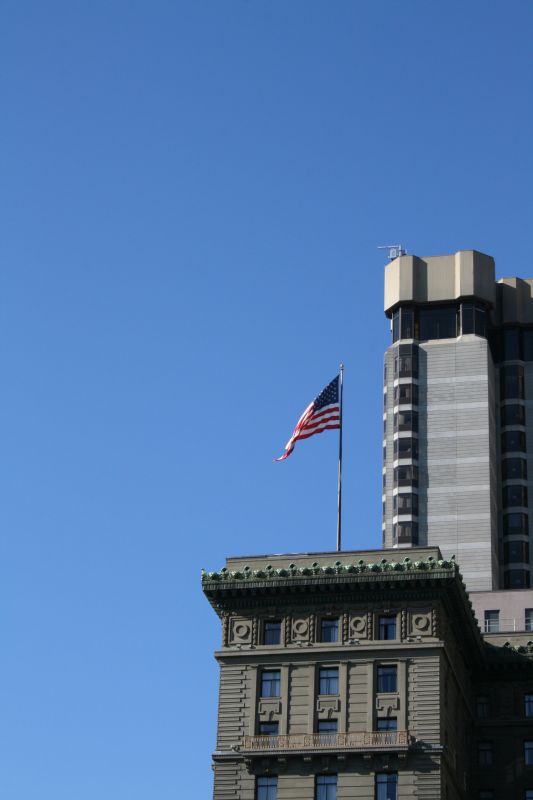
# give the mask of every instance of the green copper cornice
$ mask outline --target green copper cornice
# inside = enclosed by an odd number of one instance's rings
[[[304,579],[326,577],[345,577],[365,574],[379,579],[381,575],[391,577],[390,573],[408,573],[414,577],[423,578],[438,577],[442,577],[442,573],[448,573],[449,577],[459,573],[459,568],[454,560],[435,559],[429,556],[426,560],[413,561],[407,557],[400,561],[389,561],[384,558],[377,562],[367,562],[360,560],[353,564],[342,564],[339,560],[331,565],[321,565],[315,562],[308,566],[296,566],[293,562],[290,566],[275,569],[270,565],[253,571],[248,565],[241,570],[231,571],[226,568],[213,572],[202,571],[202,585],[218,584],[222,586],[235,585],[241,585],[251,582],[276,581],[277,585],[285,580]]]

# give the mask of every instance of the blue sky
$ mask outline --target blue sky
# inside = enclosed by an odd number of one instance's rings
[[[218,621],[200,592],[200,568],[219,569],[226,555],[335,548],[337,434],[331,432],[299,445],[289,460],[274,465],[301,411],[345,361],[344,538],[347,549],[380,546],[381,375],[389,329],[382,313],[383,254],[376,246],[399,242],[419,256],[475,248],[495,256],[498,275],[532,276],[532,4],[525,2],[337,0],[32,1],[4,0],[0,8],[1,166],[0,206],[1,466],[1,747],[0,794],[10,800],[139,800],[210,796],[216,713]]]

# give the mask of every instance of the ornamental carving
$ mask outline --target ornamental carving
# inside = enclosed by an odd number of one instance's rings
[[[292,618],[292,641],[309,641],[310,630],[309,619],[305,617]]]
[[[352,639],[367,639],[367,615],[365,614],[350,615],[349,628],[349,637]]]
[[[410,627],[409,636],[423,636],[427,637],[432,635],[432,621],[431,610],[427,609],[423,609],[419,610],[414,610],[410,612]]]
[[[229,645],[244,644],[252,644],[252,631],[253,629],[251,620],[241,619],[231,619],[229,638]]]

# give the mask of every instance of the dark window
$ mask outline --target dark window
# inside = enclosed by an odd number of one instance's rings
[[[317,726],[317,732],[323,734],[332,734],[337,733],[338,727],[338,723],[336,719],[330,719],[326,720],[319,720]]]
[[[431,307],[419,309],[419,336],[421,340],[425,340],[449,338],[455,338],[457,335],[457,311],[455,306],[431,306]]]
[[[386,472],[382,473],[382,486],[385,491],[386,487]]]
[[[479,800],[492,800],[494,799],[494,795],[492,790],[481,790],[479,793]]]
[[[413,308],[402,308],[400,316],[401,332],[401,339],[411,339],[415,338],[415,318]]]
[[[400,514],[418,514],[418,494],[400,493],[392,497],[397,501],[395,506]]]
[[[397,800],[397,791],[398,777],[397,773],[376,773],[375,778],[375,800]]]
[[[280,697],[280,670],[270,670],[268,671],[263,671],[261,675],[261,697]]]
[[[523,405],[517,404],[508,404],[501,407],[501,423],[502,427],[512,425],[525,425],[525,409]]]
[[[502,434],[502,452],[526,452],[526,439],[524,431],[510,430],[512,431],[507,431]]]
[[[418,431],[418,414],[416,411],[408,410],[404,410],[394,414],[394,431]]]
[[[392,321],[392,339],[393,343],[397,341],[401,337],[399,336],[400,328],[400,310],[398,309],[393,312]]]
[[[392,640],[396,639],[396,616],[386,615],[379,616],[378,635],[380,640]]]
[[[404,521],[393,525],[393,540],[395,544],[409,544],[418,545],[418,525],[416,522]]]
[[[523,342],[523,359],[526,361],[533,361],[533,330],[522,330]]]
[[[533,609],[528,609],[526,608],[524,614],[525,612],[525,631],[529,632],[533,631]]]
[[[503,360],[505,361],[521,359],[520,334],[519,329],[509,328],[505,328],[503,331]]]
[[[505,570],[504,577],[504,589],[521,589],[530,587],[530,575],[529,570],[513,569]]]
[[[339,671],[337,667],[333,668],[319,668],[319,695],[333,695],[338,694],[338,681]]]
[[[527,507],[528,503],[528,498],[527,487],[520,485],[509,485],[503,488],[503,502],[504,508],[512,506],[523,506]]]
[[[526,789],[525,791],[524,800],[533,800],[533,789]]]
[[[338,632],[339,622],[338,618],[323,618],[321,624],[321,642],[334,642],[338,641]]]
[[[418,345],[399,345],[398,350],[398,355],[396,361],[396,373],[398,377],[417,377],[418,373]]]
[[[410,383],[401,383],[394,387],[394,405],[408,404],[412,404],[416,405],[418,402],[418,385]]]
[[[501,392],[502,399],[524,399],[524,371],[522,366],[518,365],[510,365],[502,367],[500,372]]]
[[[275,621],[265,621],[264,626],[264,644],[269,645],[273,645],[280,644],[281,638],[281,623],[280,619]]]
[[[528,531],[528,518],[527,514],[519,512],[504,514],[503,521],[503,525],[504,535],[527,535]]]
[[[485,628],[485,632],[488,633],[499,632],[499,610],[486,610],[484,613]]]
[[[526,766],[533,766],[533,741],[524,741],[524,758]]]
[[[377,667],[377,693],[388,693],[397,691],[397,665],[382,665]]]
[[[471,303],[463,303],[461,307],[462,317],[462,334],[468,334],[475,333],[475,334],[483,337],[486,335],[485,314],[485,309],[481,306]]]
[[[527,461],[523,458],[504,458],[502,464],[503,480],[516,479],[527,479]]]
[[[394,456],[399,459],[406,458],[411,458],[418,459],[418,441],[416,438],[406,437],[394,438],[393,448]]]
[[[479,695],[476,699],[476,714],[478,718],[483,719],[488,718],[489,716],[490,709],[488,696],[484,695]]]
[[[337,794],[337,775],[317,775],[315,779],[315,800],[336,800]]]
[[[272,721],[270,722],[260,722],[259,727],[259,734],[265,736],[277,736],[279,732],[279,721]]]
[[[385,718],[377,718],[377,731],[397,731],[397,718],[391,717]]]
[[[505,563],[529,563],[529,543],[526,541],[509,541],[504,543],[504,559]]]
[[[276,800],[277,796],[277,777],[271,776],[264,777],[256,777],[256,800]]]
[[[533,716],[533,694],[528,693],[524,695],[524,715],[529,718]]]
[[[493,747],[492,742],[486,741],[484,742],[478,742],[478,764],[485,767],[493,765]]]
[[[408,464],[399,466],[394,469],[394,480],[397,486],[418,486],[418,467],[415,465]]]

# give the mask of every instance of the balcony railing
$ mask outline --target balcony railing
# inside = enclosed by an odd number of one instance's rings
[[[248,736],[244,737],[242,750],[249,752],[282,751],[344,750],[359,751],[386,749],[406,749],[410,743],[410,737],[408,731],[372,731],[368,732],[334,733],[328,734],[317,733],[307,734]]]
[[[484,620],[484,633],[492,633],[529,632],[533,633],[533,620],[528,619],[524,622],[523,618],[501,618],[497,619],[488,619]]]

